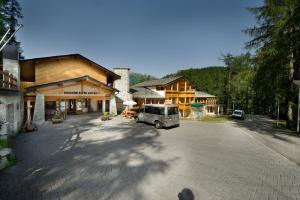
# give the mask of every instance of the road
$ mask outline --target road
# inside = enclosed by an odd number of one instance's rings
[[[151,126],[141,123],[137,124],[132,121],[118,117],[106,122],[101,122],[96,115],[74,116],[62,124],[47,124],[40,128],[38,132],[20,135],[15,139],[14,148],[17,156],[20,160],[17,165],[5,171],[0,173],[0,199],[123,199],[161,199],[172,200],[177,199],[178,192],[187,186],[194,192],[196,199],[231,199],[300,199],[300,168],[296,164],[254,138],[242,127],[235,123],[204,123],[184,120],[179,128],[156,130]]]

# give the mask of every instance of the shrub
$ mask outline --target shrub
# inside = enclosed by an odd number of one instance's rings
[[[9,144],[7,139],[0,139],[0,148],[5,148],[9,147]]]
[[[104,112],[103,115],[105,116],[109,116],[109,112]]]
[[[109,119],[109,112],[104,112],[102,116],[101,115],[101,120],[104,121],[110,120]]]
[[[8,163],[7,166],[4,168],[8,168],[15,165],[17,163],[17,159],[15,155],[14,154],[10,154],[8,155],[7,156]]]
[[[60,111],[56,110],[54,113],[53,117],[51,118],[56,119],[61,119],[62,117],[62,115]]]

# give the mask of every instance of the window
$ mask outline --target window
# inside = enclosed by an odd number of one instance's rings
[[[160,115],[164,115],[164,107],[154,107],[146,106],[145,109],[145,113],[153,114]]]
[[[186,103],[187,103],[191,102],[189,100],[191,99],[187,98],[186,99]]]
[[[152,113],[151,107],[147,106],[145,108],[145,113]]]
[[[175,104],[176,104],[176,98],[172,98],[172,103]]]
[[[185,103],[185,99],[183,98],[179,98],[180,103]]]
[[[178,108],[176,107],[168,107],[168,115],[174,115],[178,114]]]
[[[46,109],[48,109],[51,110],[49,109],[55,110],[56,108],[56,101],[46,101],[45,104]]]
[[[155,88],[159,91],[165,90],[165,88],[163,87],[157,87]]]

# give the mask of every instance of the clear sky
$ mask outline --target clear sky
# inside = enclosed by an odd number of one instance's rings
[[[241,31],[255,24],[254,16],[248,12],[246,8],[260,5],[262,0],[20,0],[24,17],[22,21],[24,26],[19,32],[17,36],[22,46],[26,58],[31,58],[64,54],[79,53],[108,68],[119,67],[129,67],[133,72],[147,73],[158,77],[175,72],[179,69],[194,67],[201,67],[224,64],[220,61],[221,53],[239,54],[245,52],[244,44],[250,38]]]

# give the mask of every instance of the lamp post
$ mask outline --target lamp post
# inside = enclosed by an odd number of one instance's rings
[[[277,108],[275,108],[277,115],[276,113],[276,118],[277,122],[276,123],[277,127],[278,127],[280,116],[280,98],[281,96],[277,94],[275,94],[276,98],[275,107]]]
[[[297,133],[299,133],[299,129],[300,115],[299,117],[300,113],[300,80],[295,80],[292,82],[298,86],[298,103],[297,118]]]

